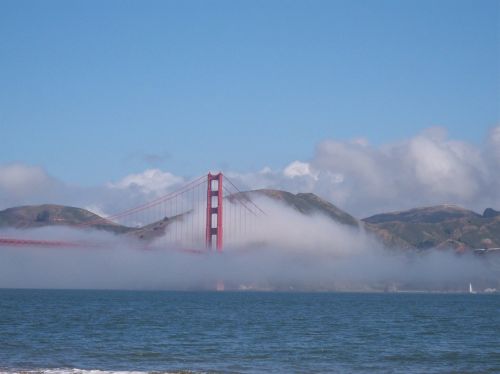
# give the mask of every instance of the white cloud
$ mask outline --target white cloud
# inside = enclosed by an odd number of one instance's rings
[[[40,167],[21,164],[10,164],[6,165],[0,166],[0,190],[6,193],[21,196],[29,194],[34,190],[48,187],[54,182],[50,176]]]
[[[45,170],[40,167],[36,166],[27,165],[19,163],[0,165],[0,209],[15,205],[30,204],[37,200],[37,196],[47,200],[51,199],[58,193],[60,185],[59,182],[47,174]]]
[[[480,151],[462,142],[442,140],[436,140],[423,136],[419,136],[408,142],[408,155],[410,163],[414,165],[415,179],[422,186],[430,193],[440,196],[452,198],[457,198],[461,200],[473,198],[479,191],[480,187],[479,182],[483,177],[484,166],[480,155]]]
[[[309,176],[316,180],[318,179],[318,172],[312,170],[310,164],[306,162],[294,161],[285,168],[283,172],[284,176],[291,178]]]
[[[146,194],[153,193],[159,193],[157,194],[165,193],[170,188],[185,181],[182,177],[176,176],[168,172],[164,172],[159,169],[148,169],[143,172],[138,174],[130,174],[119,181],[114,183],[108,183],[107,186],[111,188],[122,189],[137,189]]]
[[[494,128],[490,131],[489,138],[488,147],[492,155],[492,158],[495,163],[497,167],[500,167],[500,126]]]
[[[364,215],[394,209],[402,209],[422,205],[429,205],[445,203],[454,203],[474,209],[481,210],[488,206],[497,206],[500,202],[500,192],[493,187],[498,179],[498,169],[490,163],[491,153],[497,151],[498,147],[490,147],[489,153],[480,148],[464,142],[448,139],[445,129],[439,128],[432,128],[414,137],[396,144],[386,145],[380,148],[329,140],[320,144],[311,163],[319,170],[342,174],[344,179],[341,183],[333,184],[320,180],[315,187],[315,191],[321,191],[335,202],[358,215]],[[500,142],[499,127],[491,132],[489,143]]]

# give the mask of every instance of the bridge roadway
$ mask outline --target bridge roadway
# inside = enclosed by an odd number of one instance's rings
[[[82,246],[85,244],[74,242],[64,241],[56,240],[58,241],[50,240],[27,239],[11,238],[0,238],[0,245],[5,246],[29,246],[52,247],[75,247]]]
[[[58,248],[86,248],[105,247],[105,245],[101,243],[78,242],[64,241],[44,240],[24,239],[10,238],[6,238],[0,237],[0,247],[5,246],[28,247]],[[208,249],[183,248],[181,249],[176,249],[177,251],[192,254],[206,254],[212,252]],[[145,246],[140,249],[151,249],[147,246]]]

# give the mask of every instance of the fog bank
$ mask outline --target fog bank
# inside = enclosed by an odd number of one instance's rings
[[[3,230],[0,236],[66,240],[80,243],[79,247],[61,248],[0,247],[0,288],[149,289],[172,290],[214,290],[223,284],[226,290],[360,291],[409,290],[440,291],[467,291],[470,281],[476,289],[495,288],[500,289],[500,268],[498,259],[468,254],[459,256],[452,252],[430,250],[425,253],[411,253],[393,249],[385,249],[372,237],[359,229],[337,223],[324,216],[307,216],[269,200],[264,198],[258,202],[267,213],[259,218],[253,231],[237,238],[227,227],[229,240],[221,255],[215,252],[198,254],[182,251],[179,246],[167,246],[160,239],[148,246],[136,239],[93,231],[81,231],[54,227],[34,230]]]

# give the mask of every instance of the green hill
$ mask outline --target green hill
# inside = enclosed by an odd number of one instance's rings
[[[330,218],[339,223],[352,226],[359,226],[359,221],[351,215],[340,209],[331,203],[323,199],[312,193],[301,193],[293,194],[287,191],[268,189],[261,189],[240,193],[249,198],[253,198],[259,196],[265,196],[279,202],[283,202],[287,205],[292,207],[299,212],[308,215],[317,213],[322,214]]]
[[[10,208],[0,211],[0,227],[9,227],[23,229],[50,226],[64,226],[76,228],[89,228],[102,230],[117,233],[126,233],[135,229],[123,226],[107,220],[87,210],[81,208],[50,204],[44,204],[46,205],[24,206]]]
[[[311,193],[301,193],[293,194],[287,191],[268,189],[262,189],[235,194],[228,197],[230,201],[236,199],[249,199],[264,196],[290,207],[305,215],[321,214],[340,224],[365,230],[372,234],[388,247],[411,250],[424,250],[432,248],[452,248],[460,252],[472,249],[491,248],[500,248],[500,212],[489,208],[484,211],[483,215],[457,206],[443,205],[378,214],[361,220],[361,221],[327,201]],[[174,217],[167,217],[139,228],[120,225],[99,216],[87,210],[75,207],[47,204],[44,205],[14,207],[0,211],[0,228],[5,227],[24,229],[49,226],[63,226],[82,229],[90,228],[118,234],[128,234],[147,241],[164,234],[169,224],[182,219],[189,211]]]
[[[500,215],[491,214],[492,209],[487,209],[483,215],[453,205],[441,205],[429,207],[418,208],[397,212],[378,214],[362,220],[378,230],[387,232],[407,243],[410,248],[422,249],[451,247],[459,251],[470,249],[500,247]]]

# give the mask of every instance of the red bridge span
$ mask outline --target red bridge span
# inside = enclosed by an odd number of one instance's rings
[[[83,222],[70,225],[80,229],[99,229],[136,237],[141,240],[155,243],[155,246],[163,246],[189,252],[223,251],[224,244],[236,244],[246,238],[250,238],[255,231],[257,220],[266,213],[251,199],[250,194],[241,192],[232,181],[221,173],[214,174],[209,173],[185,184],[173,191],[147,202],[105,217],[93,216]],[[97,243],[46,238],[18,237],[0,237],[0,246],[21,246],[50,248],[67,247],[90,247],[98,245]],[[58,225],[65,225],[64,220],[58,219]]]

